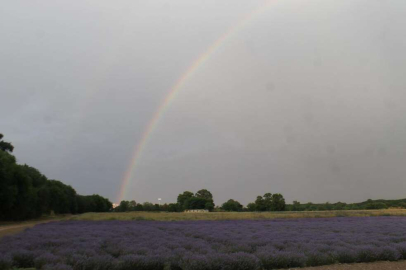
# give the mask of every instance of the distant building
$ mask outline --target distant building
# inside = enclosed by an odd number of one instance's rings
[[[188,213],[206,213],[210,211],[206,209],[188,209],[190,210],[186,210],[183,212]]]

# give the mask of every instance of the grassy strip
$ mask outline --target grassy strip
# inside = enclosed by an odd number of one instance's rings
[[[7,235],[11,235],[19,233],[23,231],[28,228],[32,227],[38,224],[45,223],[53,221],[59,221],[71,219],[72,215],[59,215],[57,216],[48,216],[33,220],[18,222],[4,222],[0,223],[0,239],[5,236]]]
[[[406,216],[406,209],[385,209],[383,210],[349,210],[327,211],[295,212],[221,212],[199,213],[178,213],[156,212],[137,212],[115,213],[88,213],[72,216],[69,220],[91,220],[95,221],[104,220],[138,220],[161,221],[176,221],[199,220],[225,220],[258,219],[273,219],[296,218],[319,218],[342,217],[354,217],[377,216]]]

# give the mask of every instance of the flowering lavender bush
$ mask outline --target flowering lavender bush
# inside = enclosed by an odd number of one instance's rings
[[[310,266],[338,263],[367,262],[382,260],[394,261],[406,258],[406,217],[356,217],[350,218],[268,220],[209,221],[177,222],[123,221],[76,221],[56,222],[38,225],[20,234],[3,238],[0,242],[0,270],[15,267],[45,269],[74,269],[155,270],[183,269],[188,270],[228,270],[271,269]]]

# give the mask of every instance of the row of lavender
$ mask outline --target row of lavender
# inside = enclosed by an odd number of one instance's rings
[[[337,263],[368,262],[382,260],[397,260],[406,259],[406,217],[366,217],[364,218],[339,218],[321,219],[216,221],[176,222],[115,221],[94,222],[90,221],[76,221],[52,223],[39,225],[19,235],[3,238],[0,242],[0,269],[35,267],[39,269],[111,269],[123,270],[130,269],[195,269],[270,269],[322,265]]]

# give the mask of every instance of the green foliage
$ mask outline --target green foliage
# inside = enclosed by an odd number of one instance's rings
[[[156,211],[156,208],[152,203],[148,202],[144,202],[143,205],[143,210],[146,211]]]
[[[18,165],[14,156],[10,154],[13,149],[11,144],[0,141],[0,220],[21,220],[39,217],[43,215],[53,212],[57,214],[80,213],[91,211],[99,212],[104,211],[109,211],[111,208],[111,202],[104,198],[98,195],[86,196],[79,196],[73,188],[56,180],[49,180],[36,169],[27,165]],[[0,140],[4,136],[0,134]]]
[[[239,202],[232,199],[229,199],[227,202],[223,203],[222,208],[225,211],[230,211],[237,212],[242,211],[243,207]]]
[[[262,202],[264,206],[265,210],[270,211],[271,211],[272,205],[272,195],[271,193],[268,193],[264,194],[263,198],[263,202]],[[257,198],[258,200],[258,197]]]
[[[180,212],[181,210],[181,208],[178,203],[170,203],[168,206],[168,212]]]
[[[341,210],[370,210],[377,209],[400,208],[406,208],[406,199],[396,200],[372,200],[370,199],[366,201],[359,203],[355,203],[349,204],[340,202],[334,203],[323,203],[317,204],[309,202],[310,203],[301,204],[295,200],[292,205],[287,205],[286,210],[291,211],[318,211]]]
[[[300,211],[300,202],[297,201],[293,201],[293,204],[291,208],[291,211]]]
[[[374,203],[370,203],[366,205],[366,209],[386,209],[388,208],[386,204],[382,202],[372,202]]]
[[[209,201],[212,200],[213,200],[213,196],[212,196],[211,192],[205,189],[200,189],[202,190],[197,191],[195,195],[195,197],[204,199]]]
[[[79,213],[94,212],[107,212],[111,210],[112,208],[112,203],[107,199],[99,195],[93,194],[95,195],[84,196],[78,195],[76,196],[77,202],[77,212]]]
[[[247,206],[247,210],[251,212],[257,211],[256,210],[256,204],[254,203],[249,203]]]
[[[120,202],[119,206],[115,208],[115,211],[120,212],[126,212],[130,210],[130,208],[129,201],[126,201],[124,200]]]
[[[177,208],[177,211],[182,211],[188,209],[204,209],[213,210],[215,205],[214,204],[213,197],[210,191],[206,190],[207,189],[204,189],[200,190],[194,194],[192,192],[188,191],[183,192],[183,193],[178,195],[177,202],[177,206],[172,205],[171,207],[171,211],[172,211]]]
[[[270,208],[271,211],[284,211],[286,206],[285,200],[283,196],[280,194],[273,194],[272,196]]]
[[[190,198],[186,201],[185,206],[186,209],[205,209],[206,204],[208,201],[206,199],[197,197],[194,197]]]
[[[181,194],[179,194],[177,198],[177,202],[181,208],[182,210],[187,209],[187,202],[189,199],[194,197],[194,195],[193,193],[189,191],[186,191]]]
[[[3,141],[2,138],[4,137],[3,134],[0,133],[0,150],[6,152],[11,152],[9,153],[13,152],[14,148],[14,147],[11,143]]]
[[[255,201],[255,210],[258,211],[266,211],[266,206],[264,198],[261,196],[257,196],[256,200]]]
[[[284,198],[281,194],[277,193],[275,194],[267,193],[263,195],[265,196],[257,196],[257,197],[254,203],[250,203],[247,207],[249,211],[284,211],[286,207],[286,204]]]

